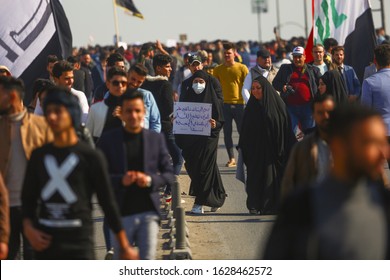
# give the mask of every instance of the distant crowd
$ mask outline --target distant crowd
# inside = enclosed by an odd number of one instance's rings
[[[390,46],[382,30],[377,30],[378,44],[375,50],[373,64],[367,65],[363,80],[359,80],[352,66],[345,65],[345,50],[335,39],[329,38],[309,50],[305,49],[306,39],[296,38],[286,41],[278,37],[270,43],[214,41],[165,48],[159,41],[124,47],[101,47],[75,48],[72,55],[66,58],[49,55],[45,66],[47,75],[36,80],[32,89],[26,89],[22,81],[14,77],[8,67],[0,66],[0,158],[0,259],[95,259],[92,211],[92,196],[96,195],[105,215],[103,226],[106,248],[106,259],[156,259],[160,221],[160,193],[165,203],[171,202],[171,188],[184,166],[191,180],[189,194],[196,198],[190,214],[197,215],[221,211],[227,197],[217,162],[219,135],[222,130],[228,159],[224,167],[236,169],[236,178],[244,183],[247,194],[246,204],[249,215],[278,215],[265,252],[265,259],[382,259],[390,257],[390,198],[384,165],[389,157],[390,127]],[[210,135],[176,135],[172,127],[175,119],[174,102],[184,102],[212,104],[212,113],[209,121]],[[238,144],[233,142],[233,121],[239,134]],[[314,61],[308,61],[306,52],[311,52]],[[26,90],[33,90],[31,98],[25,96]]]

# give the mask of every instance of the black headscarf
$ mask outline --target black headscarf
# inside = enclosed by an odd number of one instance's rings
[[[281,98],[265,77],[261,76],[253,80],[258,82],[262,88],[263,96],[261,100],[257,100],[252,94],[245,109],[239,141],[239,147],[241,150],[244,162],[247,168],[247,180],[246,184],[248,196],[247,205],[248,209],[252,208],[257,210],[275,212],[277,207],[280,196],[280,185],[284,171],[292,145],[297,141],[292,129],[291,121],[285,104]]]
[[[220,100],[217,95],[214,88],[213,81],[212,82],[213,77],[203,70],[200,70],[196,72],[195,71],[194,75],[189,78],[190,80],[188,88],[184,90],[180,96],[180,102],[184,102],[205,103],[212,104],[212,118],[217,121],[217,126],[214,130],[212,128],[211,137],[218,135],[224,121],[223,112],[223,100]],[[204,80],[206,84],[205,89],[202,93],[196,94],[192,87],[193,82],[195,78],[200,78]]]
[[[215,89],[220,85],[216,83],[216,79],[203,71],[198,71],[194,73],[195,74],[183,83],[184,87],[180,96],[180,102],[206,103],[212,104],[212,117],[217,123],[217,127],[211,130],[210,137],[206,136],[184,135],[175,135],[176,144],[182,149],[182,154],[185,161],[185,167],[191,179],[189,194],[196,197],[195,202],[196,204],[214,207],[221,207],[224,203],[226,195],[217,163],[217,157],[219,134],[224,121],[223,114],[223,100],[217,94]],[[205,82],[205,88],[203,92],[199,94],[195,93],[192,87],[193,81],[197,78],[202,78]]]
[[[338,104],[343,103],[348,101],[348,96],[345,83],[343,79],[343,78],[338,70],[331,70],[327,72],[321,77],[322,80],[325,84],[327,89],[326,90],[326,94],[328,94],[334,97],[335,102]]]
[[[224,121],[223,114],[223,103],[218,98],[213,85],[212,81],[213,77],[203,70],[198,70],[200,71],[195,72],[193,76],[189,78],[190,80],[190,86],[184,94],[180,96],[180,102],[188,102],[207,103],[212,104],[212,118],[218,122],[222,123]],[[196,94],[192,88],[193,81],[197,78],[201,78],[206,82],[206,86],[204,91],[200,94]]]
[[[249,138],[254,138],[254,133],[259,133],[259,137],[269,139],[273,149],[277,153],[274,155],[279,157],[288,152],[292,144],[295,143],[295,137],[293,137],[293,132],[289,115],[285,104],[279,95],[266,78],[260,76],[253,81],[257,81],[262,87],[263,96],[261,100],[257,100],[252,94],[246,107],[240,137],[241,142],[245,141]],[[248,149],[249,151],[255,147],[248,147],[243,143],[239,146],[243,151]]]

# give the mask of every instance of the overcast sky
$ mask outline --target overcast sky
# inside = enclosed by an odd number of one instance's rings
[[[117,8],[119,31],[122,41],[129,43],[152,41],[159,39],[165,44],[169,39],[179,40],[179,34],[187,34],[189,42],[196,42],[204,39],[208,40],[225,39],[234,41],[243,40],[259,40],[258,32],[257,15],[252,13],[251,0],[133,0],[136,6],[144,16],[144,20],[127,15],[122,9]],[[113,44],[115,29],[113,11],[113,0],[61,0],[72,30],[74,46],[85,46],[89,44]],[[304,0],[279,0],[280,8],[281,36],[288,39],[292,37],[305,35],[304,24]],[[276,12],[276,0],[268,0],[268,13],[261,14],[261,25],[262,41],[273,40],[273,28],[277,25]],[[311,1],[307,0],[307,13],[309,31],[311,28]],[[377,27],[381,26],[380,13],[374,13],[374,22]],[[390,2],[385,0],[385,16],[390,15]],[[371,0],[373,8],[379,8],[379,0]],[[390,18],[386,19],[386,29],[390,31]]]

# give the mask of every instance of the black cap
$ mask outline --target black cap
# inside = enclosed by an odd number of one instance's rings
[[[71,117],[74,128],[77,129],[81,126],[81,117],[82,113],[79,101],[77,97],[71,94],[70,90],[66,88],[56,86],[50,89],[49,90],[45,99],[43,103],[43,110],[46,114],[47,107],[51,104],[55,104],[65,106],[68,111]]]
[[[257,57],[267,58],[271,56],[270,52],[267,49],[263,48],[261,49],[257,52]]]
[[[191,55],[189,58],[189,65],[191,65],[195,62],[200,62],[198,63],[202,64],[202,60],[201,57],[196,54],[195,55]]]

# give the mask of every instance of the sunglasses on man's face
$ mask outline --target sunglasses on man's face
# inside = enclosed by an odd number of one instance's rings
[[[4,69],[0,69],[0,73],[4,73],[8,72],[8,71]]]
[[[127,84],[127,82],[125,81],[121,81],[113,80],[115,81],[111,81],[111,83],[113,86],[117,86],[122,85],[122,87],[126,86]]]

